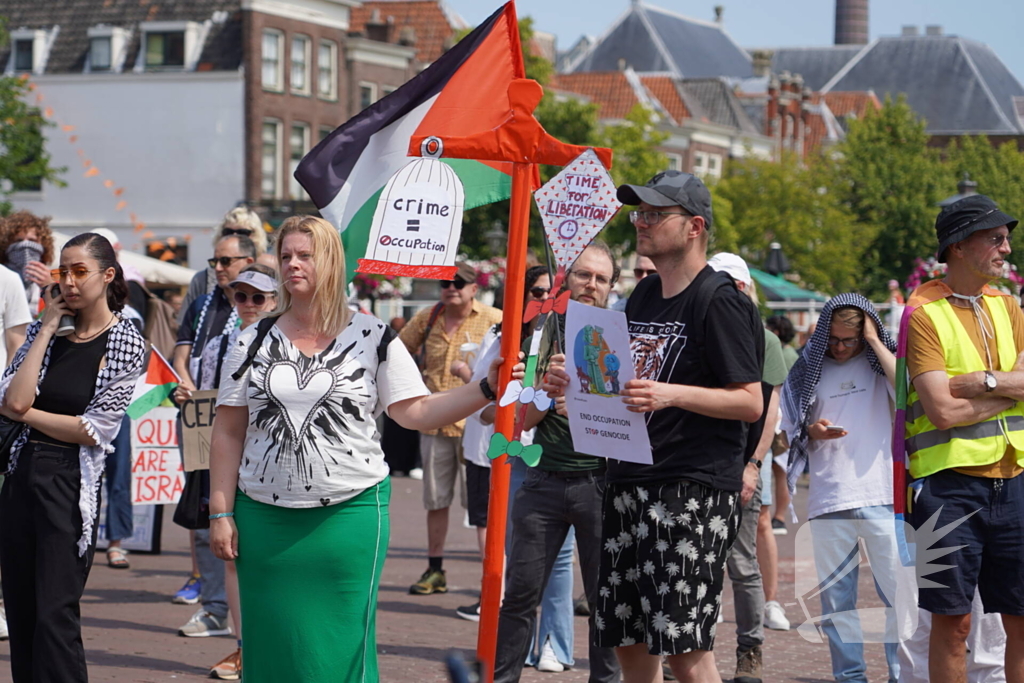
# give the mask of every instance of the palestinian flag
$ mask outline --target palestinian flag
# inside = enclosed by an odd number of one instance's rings
[[[127,414],[131,419],[136,420],[161,404],[169,397],[181,380],[166,359],[165,359],[154,346],[151,351],[146,372],[137,382],[132,400],[127,409]]]
[[[526,77],[513,1],[507,3],[425,70],[401,87],[344,123],[306,155],[294,173],[324,217],[340,230],[345,248],[347,276],[352,278],[359,260],[365,253],[373,216],[380,195],[389,179],[410,161],[408,150],[411,136],[419,134],[443,137],[472,135],[494,129],[507,119],[511,110],[507,89],[513,79]],[[506,199],[511,195],[511,164],[445,158],[464,184],[466,209]]]

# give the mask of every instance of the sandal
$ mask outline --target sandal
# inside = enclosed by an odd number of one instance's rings
[[[106,550],[108,566],[115,569],[128,569],[130,564],[127,558],[128,551],[120,547],[114,547]]]

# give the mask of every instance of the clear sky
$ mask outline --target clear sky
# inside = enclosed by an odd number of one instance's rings
[[[1020,0],[873,0],[870,4],[870,37],[900,34],[902,25],[941,25],[946,34],[954,34],[987,43],[1020,81],[1024,82],[1024,2]],[[830,0],[788,0],[784,2],[767,2],[763,0],[647,0],[650,4],[699,19],[713,20],[715,5],[723,5],[725,25],[728,32],[742,47],[805,46],[831,45],[834,37],[834,2]],[[517,10],[520,16],[534,17],[536,29],[556,34],[559,49],[568,49],[582,33],[599,38],[629,6],[629,0],[517,0]],[[500,6],[500,0],[446,0],[471,26],[479,22]]]

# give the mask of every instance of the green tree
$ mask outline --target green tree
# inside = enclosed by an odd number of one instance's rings
[[[763,262],[772,242],[779,242],[790,262],[792,272],[798,274],[804,286],[829,293],[859,290],[863,252],[874,236],[872,227],[858,222],[855,216],[825,184],[827,175],[821,166],[806,167],[794,154],[786,153],[778,162],[750,157],[732,161],[727,176],[714,185],[713,191],[715,206],[714,251],[736,251],[756,268]],[[719,226],[719,213],[728,220]]]
[[[67,168],[52,168],[50,155],[45,149],[44,129],[54,125],[42,116],[38,108],[27,104],[32,88],[27,79],[14,76],[2,76],[0,80],[0,197],[0,215],[8,215],[11,210],[11,203],[5,198],[13,192],[39,190],[44,180],[63,187],[59,175],[65,172]],[[0,45],[7,43],[7,34],[4,20],[0,17]]]
[[[949,194],[948,172],[944,167],[937,150],[929,148],[925,122],[918,117],[901,96],[896,102],[887,98],[880,112],[869,109],[864,119],[851,122],[847,138],[838,145],[832,158],[825,161],[827,182],[823,184],[837,193],[861,225],[871,229],[874,235],[863,257],[861,289],[867,295],[883,295],[889,278],[903,282],[913,269],[915,259],[926,256],[935,250],[934,220],[938,212],[937,202]]]

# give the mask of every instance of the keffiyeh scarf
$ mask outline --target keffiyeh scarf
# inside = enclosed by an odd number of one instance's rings
[[[105,466],[106,455],[114,450],[113,441],[120,430],[123,416],[132,397],[136,381],[141,373],[146,350],[145,342],[135,325],[126,318],[120,317],[118,323],[110,329],[105,354],[106,363],[98,374],[94,393],[84,413],[78,417],[86,431],[97,442],[96,446],[81,445],[79,452],[81,483],[79,507],[83,523],[82,534],[78,542],[79,556],[84,555],[90,543],[97,513],[98,491]],[[24,360],[41,326],[41,321],[36,321],[28,327],[25,342],[17,352],[0,380],[0,403],[4,399],[13,377]],[[26,424],[12,448],[7,474],[13,473],[17,467],[18,456],[29,437],[30,429]],[[51,339],[42,363],[37,384],[41,383],[46,375],[53,343]]]
[[[863,296],[853,293],[844,293],[834,297],[826,303],[819,316],[815,332],[808,341],[800,357],[791,369],[782,392],[781,403],[785,424],[792,426],[787,430],[790,442],[790,459],[788,469],[788,485],[791,493],[795,493],[796,484],[808,461],[808,446],[807,417],[814,400],[831,331],[832,315],[837,309],[845,307],[857,307],[873,320],[877,327],[881,342],[892,352],[896,352],[896,343],[883,325],[871,302]],[[866,350],[867,356],[874,373],[885,374],[873,350],[868,346]]]

